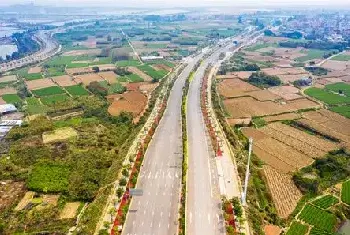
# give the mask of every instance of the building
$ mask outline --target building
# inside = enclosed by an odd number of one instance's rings
[[[2,115],[10,113],[17,112],[17,108],[12,104],[2,104],[4,105],[0,105],[0,114]]]

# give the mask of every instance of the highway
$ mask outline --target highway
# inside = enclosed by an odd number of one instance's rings
[[[125,235],[173,235],[177,234],[178,226],[178,214],[181,184],[182,144],[181,113],[182,89],[186,80],[195,64],[203,55],[202,54],[193,59],[188,61],[188,65],[176,80],[168,100],[167,108],[157,128],[153,138],[147,150],[136,188],[143,189],[143,196],[137,196],[133,197],[122,234]]]
[[[50,57],[56,54],[61,51],[61,47],[52,37],[52,32],[50,31],[39,31],[34,35],[33,39],[38,42],[40,46],[40,50],[37,52],[19,59],[17,60],[10,61],[6,63],[0,64],[0,72],[4,72],[17,68],[23,67],[27,65],[38,63],[45,60]]]
[[[187,127],[188,135],[189,157],[187,186],[188,190],[187,195],[187,208],[186,212],[187,234],[192,235],[218,235],[225,234],[225,230],[222,213],[221,202],[217,170],[215,160],[215,155],[210,144],[210,140],[206,133],[206,129],[200,105],[200,96],[201,82],[208,64],[217,61],[220,53],[228,48],[222,48],[211,55],[208,59],[204,61],[198,69],[190,85],[187,104]]]

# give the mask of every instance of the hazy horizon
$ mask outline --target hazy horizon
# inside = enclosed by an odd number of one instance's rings
[[[65,6],[63,7],[72,6],[99,6],[104,7],[108,6],[119,7],[131,7],[135,8],[153,7],[163,8],[176,7],[182,7],[221,6],[232,6],[261,7],[270,7],[277,6],[275,7],[292,6],[328,6],[332,7],[341,6],[345,6],[350,7],[350,1],[346,0],[308,0],[307,2],[304,0],[293,0],[295,1],[287,0],[235,0],[234,2],[231,0],[165,0],[131,0],[127,1],[115,0],[101,0],[97,2],[94,0],[61,0],[58,2],[54,0],[1,0],[0,6],[5,6],[17,4],[23,4],[34,3],[35,5],[50,6]]]

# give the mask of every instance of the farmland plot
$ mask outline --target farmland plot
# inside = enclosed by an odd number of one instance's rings
[[[239,79],[226,79],[221,82],[220,83],[218,87],[219,93],[225,97],[236,97],[244,95],[245,92],[254,91],[259,91],[260,89],[246,82],[242,81]]]
[[[33,90],[45,88],[55,86],[57,85],[50,79],[44,78],[45,79],[41,79],[30,81],[25,81],[26,84],[29,90]]]
[[[314,205],[322,209],[326,209],[338,203],[340,201],[337,198],[332,195],[325,195],[327,196],[322,196],[322,197],[315,200],[311,202]]]
[[[58,84],[60,86],[66,87],[67,86],[72,86],[77,84],[73,79],[73,78],[67,75],[64,75],[60,76],[52,77],[52,80]]]
[[[282,218],[286,218],[292,213],[296,206],[302,195],[301,193],[295,185],[292,179],[292,176],[288,174],[282,174],[278,172],[278,171],[267,165],[263,167],[266,177],[267,181],[273,200],[275,204],[278,215]]]
[[[349,180],[345,182],[344,182],[342,186],[341,198],[343,202],[349,205],[350,205],[350,180]]]
[[[64,94],[66,92],[60,87],[56,86],[53,86],[44,88],[41,89],[33,90],[32,93],[37,96],[41,97],[42,96],[47,96],[60,94]]]
[[[289,229],[286,234],[287,235],[303,235],[307,234],[308,230],[309,229],[307,225],[304,225],[298,222],[294,221],[291,225]]]
[[[298,218],[304,221],[309,224],[319,228],[328,232],[333,232],[336,224],[337,223],[337,219],[334,215],[327,212],[323,210],[309,204],[306,204],[306,205],[299,215]]]

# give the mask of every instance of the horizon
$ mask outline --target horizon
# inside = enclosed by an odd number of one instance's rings
[[[80,7],[83,5],[86,7],[108,7],[139,8],[150,8],[167,9],[171,8],[216,7],[240,7],[253,8],[266,7],[270,8],[293,7],[303,7],[308,6],[323,7],[325,6],[334,8],[339,7],[349,7],[350,11],[350,2],[343,0],[310,0],[306,3],[302,0],[296,0],[292,2],[288,0],[265,0],[262,2],[258,0],[247,0],[249,1],[240,0],[233,2],[229,0],[219,0],[215,1],[209,0],[192,0],[188,1],[184,0],[168,0],[164,1],[158,0],[148,0],[140,2],[140,0],[129,0],[128,3],[110,0],[101,0],[97,3],[93,0],[62,0],[58,3],[53,0],[36,0],[32,1],[26,0],[6,0],[0,3],[1,8],[16,5],[24,5],[33,4],[39,7]],[[165,8],[165,1],[167,6]]]

